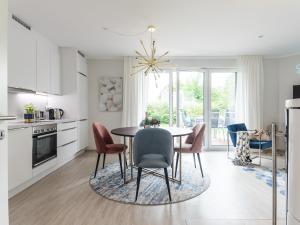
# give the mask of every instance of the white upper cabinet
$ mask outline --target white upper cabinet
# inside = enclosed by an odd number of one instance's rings
[[[87,119],[88,117],[88,78],[85,76],[81,74],[78,74],[77,77],[78,94],[79,96],[79,106],[78,104],[79,110],[79,118],[82,119]]]
[[[49,93],[50,85],[50,42],[46,39],[43,37],[39,35],[37,35],[37,90],[38,92]]]
[[[49,40],[33,30],[27,28],[12,18],[10,18],[8,32],[8,86],[11,87],[59,95],[61,94],[60,56],[59,50],[57,46],[49,41]]]
[[[61,87],[61,79],[60,60],[60,56],[59,47],[52,45],[50,52],[50,60],[51,64],[50,71],[50,92],[51,94],[60,95],[62,94]]]
[[[10,87],[26,89],[36,91],[36,40],[31,30],[29,30],[11,18],[10,17],[8,28],[8,86]]]
[[[87,76],[87,63],[85,57],[84,58],[81,54],[77,53],[77,72],[78,72]]]

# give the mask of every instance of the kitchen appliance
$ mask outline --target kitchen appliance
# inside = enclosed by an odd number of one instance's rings
[[[48,108],[49,116],[49,120],[53,120],[60,119],[62,118],[64,114],[64,110],[63,110],[59,108],[50,108],[49,110]]]
[[[286,119],[287,155],[287,161],[286,159],[287,164],[286,169],[287,167],[287,225],[300,225],[300,190],[299,192],[300,184],[300,162],[299,164],[300,158],[300,99],[286,100]]]
[[[295,99],[300,98],[300,85],[293,85],[293,99]]]
[[[64,111],[62,109],[56,108],[54,110],[55,119],[61,119],[64,114]]]
[[[57,157],[57,125],[55,124],[46,124],[48,125],[44,125],[33,127],[33,140],[32,161],[32,166],[33,168],[38,166],[56,157]]]

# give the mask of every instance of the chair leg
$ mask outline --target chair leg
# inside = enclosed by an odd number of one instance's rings
[[[123,173],[122,164],[121,153],[118,154],[119,158],[120,167],[121,175],[122,180],[123,178]]]
[[[172,201],[171,196],[169,182],[169,180],[167,168],[164,168],[165,178],[167,186],[169,198],[170,203]]]
[[[94,178],[95,178],[97,173],[98,167],[99,162],[101,154],[98,154],[96,166],[94,174]]]
[[[104,153],[103,163],[102,167],[103,169],[105,165],[106,153]]]
[[[195,169],[196,168],[196,164],[195,153],[193,153],[194,165]]]
[[[200,153],[197,153],[198,159],[199,164],[202,177],[203,178],[204,174],[203,176],[203,171],[200,157]]]
[[[137,201],[139,189],[141,177],[142,172],[142,168],[140,166],[138,169],[137,184],[136,194],[135,201]]]
[[[177,151],[176,155],[177,153],[176,157],[176,161],[175,170],[175,177],[176,179],[177,171],[178,164],[179,158],[179,154]]]

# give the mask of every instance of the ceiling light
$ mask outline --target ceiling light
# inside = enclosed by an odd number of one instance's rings
[[[148,31],[152,33],[155,32],[156,29],[155,26],[151,25],[149,25],[147,29],[148,29]]]

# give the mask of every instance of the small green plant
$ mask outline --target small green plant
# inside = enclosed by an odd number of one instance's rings
[[[30,104],[26,104],[24,107],[24,110],[26,114],[34,114],[35,110],[35,109],[32,103],[28,103]]]

